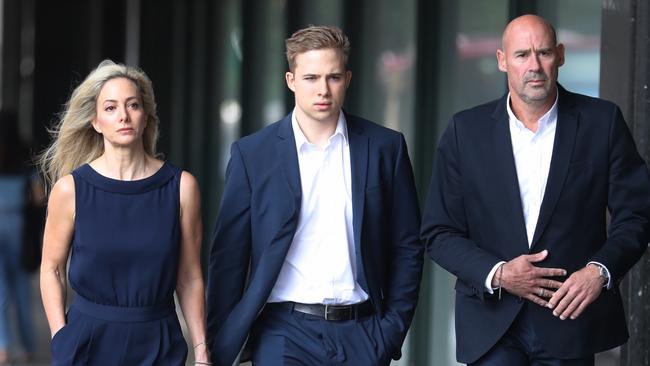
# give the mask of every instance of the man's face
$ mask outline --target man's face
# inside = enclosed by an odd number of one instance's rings
[[[296,110],[298,121],[309,119],[313,122],[324,123],[336,123],[345,98],[345,94],[351,78],[351,72],[346,70],[341,52],[334,49],[318,49],[298,54],[295,59],[295,66],[293,72],[287,72],[285,76],[288,87],[294,92],[297,109]]]
[[[497,50],[498,65],[500,70],[507,73],[509,89],[512,97],[520,99],[526,104],[535,105],[554,103],[558,69],[564,62],[564,48],[562,44],[556,45],[551,31],[541,20],[531,17],[526,17],[513,21],[506,30],[503,37],[503,50]]]

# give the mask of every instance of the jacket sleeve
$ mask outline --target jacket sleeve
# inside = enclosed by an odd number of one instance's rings
[[[591,260],[604,264],[609,269],[612,280],[619,282],[623,277],[639,259],[647,248],[650,237],[649,233],[650,211],[650,180],[645,162],[638,154],[634,142],[618,107],[614,107],[612,112],[609,137],[609,176],[608,207],[611,218],[607,241]]]
[[[474,293],[478,298],[483,299],[487,293],[484,288],[487,275],[490,271],[501,259],[481,248],[469,237],[469,230],[465,208],[466,204],[463,189],[463,181],[456,122],[453,118],[442,136],[437,149],[433,167],[431,182],[424,212],[421,233],[422,239],[426,246],[428,255],[438,264],[471,287]]]
[[[400,350],[413,316],[417,302],[422,274],[423,258],[424,249],[419,236],[420,213],[413,173],[404,138],[400,134],[400,143],[398,149],[396,163],[394,167],[391,201],[390,222],[392,226],[390,231],[391,235],[390,242],[392,246],[390,254],[389,282],[383,296],[384,314],[381,324],[382,332],[392,357],[396,359],[400,358]]]
[[[248,274],[251,248],[250,211],[251,190],[245,164],[238,143],[234,142],[231,148],[231,155],[226,172],[225,184],[219,213],[213,234],[209,258],[209,263],[207,297],[207,331],[209,347],[214,363],[219,365],[219,355],[226,354],[237,354],[240,350],[229,350],[225,353],[220,347],[219,333],[224,322],[234,307],[241,299]]]

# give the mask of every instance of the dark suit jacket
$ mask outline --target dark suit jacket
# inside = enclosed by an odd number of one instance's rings
[[[456,276],[456,320],[457,360],[467,363],[475,361],[492,347],[504,334],[522,307],[522,300],[505,292],[501,300],[485,291],[484,283],[489,272],[497,262],[510,260],[520,255],[549,250],[549,257],[538,266],[565,268],[569,274],[582,268],[590,261],[601,262],[611,271],[613,288],[602,292],[577,320],[561,320],[553,316],[551,310],[529,303],[536,333],[547,352],[559,358],[572,358],[605,350],[625,342],[628,336],[621,299],[616,285],[645,251],[649,238],[650,182],[645,164],[639,155],[619,109],[613,103],[568,92],[559,85],[557,126],[548,180],[530,250],[528,245],[506,110],[507,97],[456,114],[441,138],[434,163],[434,169],[422,227],[422,237],[433,260]],[[611,217],[608,234],[605,214],[609,210]]]
[[[210,256],[208,283],[208,336],[214,364],[230,366],[242,348],[253,323],[263,308],[279,274],[296,230],[301,202],[301,189],[297,151],[289,114],[284,119],[236,142],[232,145],[219,217],[216,224]],[[353,224],[359,283],[368,294],[380,322],[384,344],[391,357],[399,359],[401,346],[411,321],[418,297],[424,250],[419,237],[420,216],[412,170],[403,135],[363,119],[346,114],[350,152],[352,183]]]

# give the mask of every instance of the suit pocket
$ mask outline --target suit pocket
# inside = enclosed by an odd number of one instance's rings
[[[470,286],[466,284],[462,281],[461,280],[457,280],[455,285],[455,289],[457,293],[462,294],[468,296],[473,296],[477,295],[478,290],[472,286]]]
[[[587,187],[592,188],[598,180],[596,176],[595,167],[589,160],[580,160],[578,161],[574,161],[569,164],[568,170],[565,183],[565,188],[573,189],[577,190],[577,197],[581,196],[581,193],[584,194],[590,190],[584,188]]]
[[[587,167],[591,164],[586,160],[577,160],[579,161],[574,161],[570,162],[569,167],[569,173],[579,173],[583,171]]]
[[[388,201],[384,201],[387,196],[385,193],[388,188],[388,185],[381,182],[380,184],[371,186],[365,189],[366,212],[379,212],[384,213],[385,205]]]
[[[366,188],[365,191],[366,196],[374,195],[376,194],[380,194],[384,191],[384,187],[385,185],[383,181],[382,180],[379,184],[373,185]]]

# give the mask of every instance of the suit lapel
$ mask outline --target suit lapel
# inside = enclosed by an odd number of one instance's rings
[[[363,245],[361,236],[364,217],[365,197],[365,191],[367,183],[368,161],[369,151],[369,139],[363,132],[363,128],[358,122],[355,117],[345,114],[347,124],[350,154],[352,198],[353,212],[353,228],[357,268],[357,280],[360,285],[366,292],[370,291],[364,268],[365,268],[361,247]]]
[[[361,232],[363,220],[365,200],[365,192],[367,176],[368,162],[368,137],[363,134],[363,129],[357,122],[353,116],[346,114],[346,119],[348,130],[348,135],[350,152],[352,200],[353,208],[353,222],[354,238],[356,245],[356,250],[358,255],[360,254]]]
[[[298,159],[295,140],[291,123],[291,113],[280,122],[278,129],[278,140],[276,146],[281,164],[283,174],[291,190],[296,201],[296,207],[300,207],[302,194]]]
[[[514,237],[517,238],[517,242],[527,247],[528,243],[517,174],[516,169],[509,126],[509,119],[506,106],[507,100],[507,95],[500,100],[492,116],[495,121],[491,132],[494,150],[494,176],[496,187],[503,187],[505,200],[509,209],[510,219],[508,221],[513,223]]]
[[[567,175],[576,138],[578,122],[577,114],[572,108],[569,98],[568,92],[558,85],[558,91],[559,95],[558,104],[558,115],[557,126],[548,178],[537,224],[531,245],[531,249],[538,242],[542,234],[548,223],[559,198]]]

